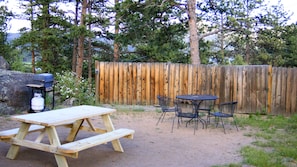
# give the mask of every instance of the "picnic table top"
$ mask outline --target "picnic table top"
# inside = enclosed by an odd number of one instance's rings
[[[81,105],[83,106],[76,106],[68,108],[59,109],[43,112],[29,114],[14,116],[11,117],[11,119],[27,123],[40,125],[47,126],[54,126],[63,125],[66,123],[73,122],[77,120],[94,117],[94,116],[98,116],[112,113],[117,111],[115,109],[99,107],[97,106]]]

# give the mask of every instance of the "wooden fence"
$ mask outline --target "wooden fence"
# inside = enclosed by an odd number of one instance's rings
[[[297,68],[274,68],[268,65],[254,66],[227,66],[205,65],[180,64],[164,63],[129,63],[107,62],[97,62],[95,63],[96,77],[96,100],[100,103],[136,105],[154,105],[158,104],[156,95],[165,95],[175,99],[175,95],[188,94],[209,94],[216,95],[220,98],[215,103],[234,100],[238,101],[237,111],[241,113],[245,113],[268,112],[272,114],[277,114],[290,115],[297,112]]]

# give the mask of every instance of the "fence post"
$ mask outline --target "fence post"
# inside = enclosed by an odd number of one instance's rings
[[[100,81],[99,76],[99,61],[96,60],[95,63],[95,103],[98,104],[99,102],[99,79]]]
[[[273,78],[272,73],[272,67],[270,64],[268,67],[268,79],[267,77],[268,81],[268,85],[267,100],[267,112],[270,113],[271,113],[272,97],[272,76]]]

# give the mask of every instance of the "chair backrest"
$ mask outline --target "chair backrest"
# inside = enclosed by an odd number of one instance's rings
[[[175,102],[175,111],[177,116],[184,116],[182,115],[187,114],[187,117],[193,117],[197,116],[197,113],[194,112],[193,105],[191,103],[187,103],[187,101],[184,101],[179,99],[175,99],[174,104]],[[188,115],[191,114],[193,115]]]
[[[172,100],[170,100],[172,99],[166,96],[164,96],[158,95],[157,98],[159,102],[159,104],[161,107],[161,108],[163,111],[169,108],[170,108],[170,104]]]
[[[238,102],[236,101],[230,101],[232,102],[228,102],[220,103],[219,106],[219,110],[223,113],[227,113],[232,115],[232,117],[235,112],[237,105]]]
[[[199,106],[200,113],[202,111],[214,111],[215,109],[215,100],[204,100],[204,102],[203,100]]]
[[[175,112],[177,116],[179,114],[177,113],[182,113],[182,104],[181,106],[182,101],[178,99],[175,99],[174,102],[175,108]]]

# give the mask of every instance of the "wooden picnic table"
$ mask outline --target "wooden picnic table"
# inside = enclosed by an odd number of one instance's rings
[[[123,137],[132,139],[135,131],[130,129],[123,128],[119,129],[115,129],[110,117],[110,114],[116,111],[115,109],[106,108],[94,106],[84,105],[60,109],[44,112],[27,114],[24,115],[12,116],[11,119],[21,122],[20,128],[0,132],[0,140],[11,144],[11,145],[6,157],[10,159],[15,159],[19,151],[20,146],[39,150],[52,153],[54,154],[57,163],[59,167],[68,167],[66,157],[78,158],[78,152],[95,146],[109,142],[111,142],[114,150],[120,152],[124,152],[119,139]],[[61,125],[66,126],[71,128],[70,132],[66,140],[68,142],[62,145],[56,128]],[[77,134],[80,130],[85,130],[95,132],[96,135],[75,141]],[[101,117],[105,128],[104,129],[96,128],[90,118]],[[29,133],[39,131],[40,133],[38,137],[33,141],[25,138]],[[46,133],[50,143],[42,143],[42,140]],[[82,124],[86,121],[87,126]]]

